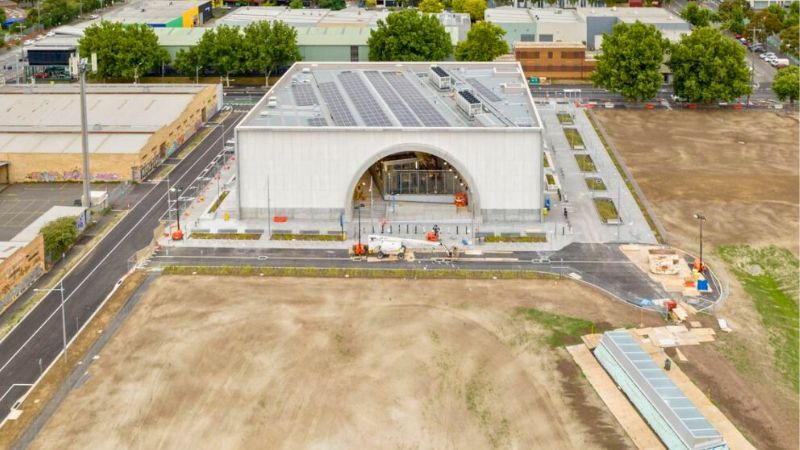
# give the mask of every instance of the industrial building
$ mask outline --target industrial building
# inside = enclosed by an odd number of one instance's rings
[[[583,43],[588,51],[600,49],[603,34],[611,34],[614,24],[640,22],[653,25],[672,39],[678,38],[680,33],[689,33],[691,29],[690,25],[678,16],[663,8],[588,8],[566,9],[528,9],[508,7],[486,9],[485,18],[507,31],[505,38],[511,47],[518,41],[535,42],[552,42]]]
[[[144,24],[156,28],[184,28],[200,26],[212,19],[212,8],[211,1],[199,0],[172,0],[168,1],[160,0],[139,0],[120,8],[111,10],[103,14],[101,20],[116,22],[124,24]]]
[[[620,330],[604,333],[594,353],[599,362],[636,408],[654,432],[670,450],[699,450],[704,449],[723,450],[728,448],[721,434],[715,428],[657,364],[628,331]]]
[[[237,203],[240,219],[265,219],[280,217],[304,220],[352,220],[354,210],[366,202],[385,202],[387,221],[400,221],[452,219],[476,222],[540,222],[543,202],[542,124],[518,63],[296,63],[236,127],[238,176]]]
[[[50,222],[62,217],[80,217],[77,223],[79,233],[84,230],[86,223],[83,207],[54,206],[39,217],[8,241],[0,241],[0,312],[4,311],[11,304],[35,281],[45,272],[45,251],[43,238],[40,229]]]
[[[222,107],[221,85],[92,85],[87,86],[88,132],[91,178],[100,181],[141,180],[174,151]],[[79,85],[8,85],[0,89],[0,159],[8,164],[8,178],[11,183],[32,181],[33,182],[81,180],[82,156]]]
[[[543,83],[547,80],[556,79],[564,80],[575,79],[588,79],[595,68],[596,61],[591,53],[586,51],[585,47],[580,43],[554,42],[516,42],[513,48],[515,59],[519,61],[526,76],[535,77],[535,83]]]

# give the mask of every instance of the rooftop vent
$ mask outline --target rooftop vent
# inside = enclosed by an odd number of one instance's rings
[[[451,86],[451,77],[445,70],[438,66],[431,66],[429,73],[429,78],[436,87],[441,90],[449,90]]]
[[[458,91],[458,95],[456,101],[459,107],[471,118],[482,111],[481,102],[470,91],[466,90]]]
[[[502,83],[501,86],[504,93],[512,95],[522,94],[526,91],[526,86],[522,83],[512,83],[508,82],[506,83]]]
[[[278,103],[276,99],[269,99],[267,106],[269,108],[276,108],[278,105]]]

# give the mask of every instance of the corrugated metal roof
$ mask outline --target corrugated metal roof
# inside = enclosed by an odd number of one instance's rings
[[[724,444],[723,437],[657,364],[648,353],[644,351],[636,339],[626,330],[605,332],[600,343],[611,355],[630,379],[634,381],[650,403],[681,439],[691,448],[713,448]]]

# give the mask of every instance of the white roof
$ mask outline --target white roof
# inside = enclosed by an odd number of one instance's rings
[[[72,206],[53,206],[41,215],[25,228],[12,238],[9,242],[22,243],[25,245],[35,239],[42,227],[52,221],[62,217],[77,217],[84,211],[84,207]]]
[[[90,153],[138,153],[153,133],[177,119],[204,85],[150,86],[90,85],[87,90],[87,106]],[[80,128],[80,101],[77,85],[7,86],[0,88],[0,150],[11,153],[79,153],[81,149]]]

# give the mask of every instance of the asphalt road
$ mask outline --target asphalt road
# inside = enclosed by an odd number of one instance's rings
[[[167,207],[166,194],[166,183],[154,183],[122,220],[63,280],[66,299],[65,308],[66,336],[69,341],[109,294],[122,276],[129,270],[128,261],[136,252],[150,243],[161,216]],[[26,391],[27,387],[11,387],[16,384],[32,384],[40,375],[40,368],[47,368],[62,351],[62,317],[60,311],[60,293],[51,291],[16,327],[0,344],[0,404],[1,417],[5,417],[13,405]],[[242,113],[233,113],[224,122],[225,131],[220,127],[215,127],[206,139],[191,153],[175,167],[170,177],[174,185],[188,185],[222,149],[225,140],[232,137],[235,124],[242,117]]]

